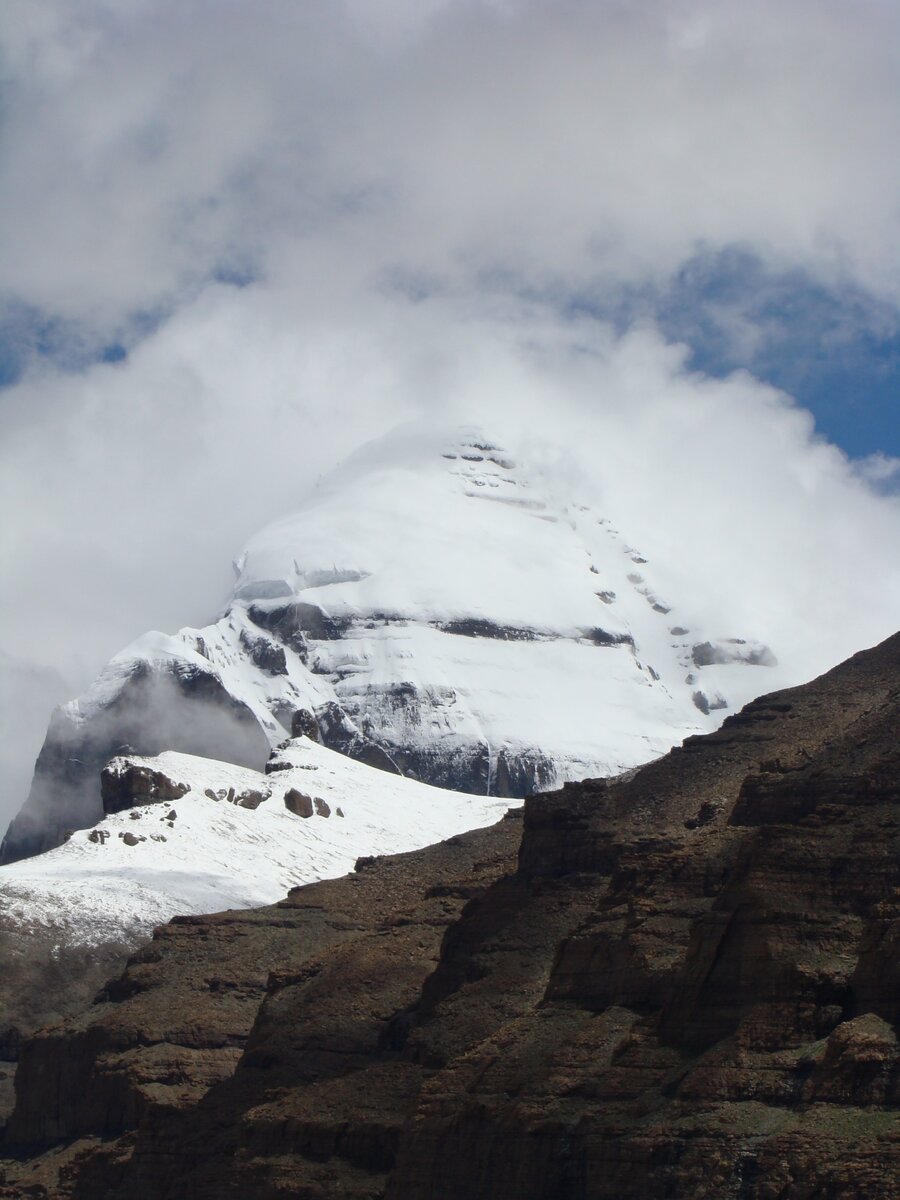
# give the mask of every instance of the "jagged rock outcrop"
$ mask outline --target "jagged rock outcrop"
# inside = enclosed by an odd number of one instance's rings
[[[102,770],[100,779],[103,810],[106,814],[117,813],[139,805],[175,801],[191,791],[187,784],[171,779],[162,771],[145,765],[130,762],[126,759],[118,758],[113,760]]]
[[[39,1182],[53,1196],[159,1200],[178,1197],[353,1197],[359,1200],[714,1200],[891,1200],[900,1194],[900,1053],[897,1041],[900,923],[900,634],[809,685],[755,701],[713,733],[618,781],[591,781],[527,800],[523,817],[411,855],[365,863],[350,877],[301,889],[275,908],[168,925],[84,1017],[30,1039],[22,1049],[17,1106],[5,1142],[33,1158],[5,1165],[7,1195]],[[50,1141],[76,1137],[63,1151],[38,1152]]]

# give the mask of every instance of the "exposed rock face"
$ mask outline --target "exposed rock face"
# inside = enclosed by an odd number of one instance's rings
[[[330,702],[319,710],[317,724],[321,740],[328,747],[378,769],[418,779],[436,786],[465,792],[513,798],[544,789],[553,782],[557,771],[553,760],[539,750],[493,751],[488,744],[465,744],[453,748],[388,741],[383,745],[370,740],[339,705]],[[370,691],[366,701],[402,715],[403,722],[421,724],[427,716],[420,692],[408,683]]]
[[[58,1151],[5,1167],[10,1191],[41,1180],[51,1195],[145,1200],[181,1197],[352,1197],[363,1200],[893,1200],[900,1192],[900,899],[900,635],[812,683],[756,701],[724,725],[621,781],[593,781],[527,800],[524,816],[409,856],[360,863],[356,875],[299,890],[275,908],[170,924],[83,1017],[26,1041],[6,1144],[23,1150],[74,1137],[60,1175]]]
[[[60,844],[67,829],[88,827],[103,817],[104,809],[97,781],[106,763],[120,752],[154,755],[164,750],[176,750],[261,769],[269,754],[269,742],[248,708],[228,692],[214,672],[176,663],[165,668],[139,660],[129,665],[127,677],[117,680],[113,694],[83,713],[77,703],[55,710],[37,763],[28,803],[12,822],[0,848],[0,862],[12,862]]]
[[[133,1132],[142,1120],[180,1121],[200,1103],[213,1083],[231,1078],[266,995],[272,995],[274,1031],[294,1016],[280,1005],[284,998],[296,1007],[297,988],[303,994],[300,1039],[292,1059],[309,1059],[300,1072],[307,1079],[319,1069],[365,1063],[367,1049],[389,1033],[394,1013],[412,1005],[438,958],[442,934],[473,893],[513,866],[522,822],[511,820],[414,854],[379,860],[349,876],[297,890],[278,906],[208,917],[179,919],[157,931],[152,943],[133,957],[125,974],[108,986],[78,1020],[49,1030],[27,1043],[20,1067],[19,1102],[4,1144],[24,1148],[77,1138],[125,1136],[98,1159],[90,1152],[79,1171],[77,1186],[102,1196],[119,1179]],[[46,1181],[53,1196],[69,1189],[54,1178],[57,1156],[26,1163],[0,1162],[0,1196],[4,1179],[14,1197],[26,1183]],[[264,1037],[258,1038],[249,1069],[252,1079],[267,1060]],[[174,1134],[159,1130],[163,1155]],[[367,981],[353,979],[358,968]],[[384,1123],[397,1119],[386,1111]]]
[[[764,646],[750,646],[742,639],[727,639],[716,643],[706,642],[695,644],[692,648],[691,659],[694,666],[700,668],[717,664],[737,662],[760,666],[777,666],[777,660],[769,648]]]
[[[320,733],[317,719],[309,710],[299,709],[292,714],[290,730],[292,737],[306,736],[315,741],[320,741]]]
[[[14,1106],[13,1082],[22,1042],[38,1028],[88,1008],[98,989],[111,973],[120,971],[126,962],[128,947],[118,942],[108,941],[95,946],[62,945],[56,932],[39,926],[27,927],[16,921],[14,915],[0,911],[0,1014],[0,1132]]]
[[[266,638],[253,638],[243,631],[239,639],[241,645],[248,654],[251,661],[264,672],[271,675],[283,675],[287,673],[287,667],[284,649]]]
[[[101,797],[104,813],[108,814],[122,811],[139,805],[180,799],[190,790],[188,785],[171,779],[163,772],[120,759],[114,759],[101,772]]]

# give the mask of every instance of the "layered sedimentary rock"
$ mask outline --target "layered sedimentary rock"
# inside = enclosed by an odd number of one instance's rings
[[[0,1132],[14,1106],[14,1079],[22,1044],[36,1029],[89,1008],[94,996],[107,979],[124,968],[130,948],[120,941],[109,939],[97,945],[61,945],[59,931],[20,921],[17,913],[0,910],[0,1067]]]
[[[204,1141],[230,1130],[188,1132],[184,1120],[211,1099],[210,1084],[231,1079],[268,995],[276,1026],[292,1017],[278,1012],[278,997],[296,999],[298,987],[304,994],[307,1017],[291,1060],[277,1067],[289,1079],[299,1058],[307,1063],[300,1074],[307,1079],[332,1067],[365,1066],[368,1052],[389,1029],[397,1012],[412,1006],[437,960],[444,931],[474,893],[514,865],[522,823],[514,817],[488,829],[466,834],[416,854],[364,861],[352,875],[294,891],[283,903],[267,908],[178,920],[159,930],[150,944],[133,958],[123,976],[111,982],[79,1018],[31,1039],[22,1050],[18,1084],[18,1105],[7,1130],[5,1149],[21,1155],[75,1139],[68,1156],[81,1156],[76,1181],[54,1178],[60,1161],[54,1150],[16,1165],[7,1160],[0,1169],[0,1194],[17,1195],[26,1184],[48,1185],[52,1196],[86,1188],[102,1195],[133,1170],[130,1147],[138,1124],[161,1121],[160,1146],[174,1148],[175,1129]],[[258,1046],[254,1060],[265,1076],[276,1066]],[[397,1116],[383,1109],[378,1120],[393,1126]],[[116,1139],[98,1149],[96,1138]],[[363,1136],[378,1142],[379,1132]]]
[[[526,801],[524,816],[415,854],[365,863],[350,877],[304,888],[273,908],[167,926],[84,1016],[25,1043],[5,1150],[32,1157],[5,1165],[8,1196],[40,1184],[59,1197],[351,1197],[369,1200],[687,1200],[888,1200],[900,1194],[900,1053],[897,1041],[900,927],[900,639],[899,635],[811,684],[755,701],[714,734],[693,740],[628,778],[575,785]]]

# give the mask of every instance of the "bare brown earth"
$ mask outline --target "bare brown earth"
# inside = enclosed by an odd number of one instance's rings
[[[388,1200],[893,1200],[900,1192],[900,634],[811,684],[757,700],[708,738],[695,739],[621,783],[588,782],[527,800],[524,815],[414,854],[374,860],[345,878],[300,889],[270,908],[174,921],[80,1014],[29,1039],[21,1050],[16,1107],[6,1130],[0,1196],[146,1200],[223,1197]]]

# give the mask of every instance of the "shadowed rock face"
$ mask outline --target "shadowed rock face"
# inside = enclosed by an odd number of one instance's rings
[[[12,862],[60,845],[69,830],[88,827],[101,819],[104,812],[98,780],[108,760],[123,752],[151,756],[170,749],[222,760],[261,770],[269,755],[268,739],[247,707],[229,695],[214,673],[185,669],[165,671],[138,661],[131,675],[113,697],[86,720],[77,718],[66,706],[55,711],[37,762],[30,793],[24,808],[12,822],[0,847],[0,863]]]
[[[454,748],[398,743],[382,735],[382,744],[370,740],[339,705],[327,702],[318,709],[314,717],[317,739],[329,748],[379,769],[424,781],[438,787],[478,794],[486,794],[509,798],[520,797],[549,786],[557,776],[556,764],[540,750],[494,751],[484,742],[466,743]],[[428,707],[419,691],[410,684],[396,684],[381,688],[369,688],[365,703],[401,715],[403,720],[418,725],[428,718]]]
[[[80,1198],[273,1197],[440,1200],[891,1200],[900,1194],[900,955],[900,635],[806,686],[757,700],[709,737],[696,739],[623,781],[591,781],[527,801],[523,817],[414,854],[366,863],[351,877],[303,888],[275,907],[167,925],[84,1015],[24,1043],[6,1145],[34,1158],[4,1164],[8,1196],[40,1181],[51,1196]]]

